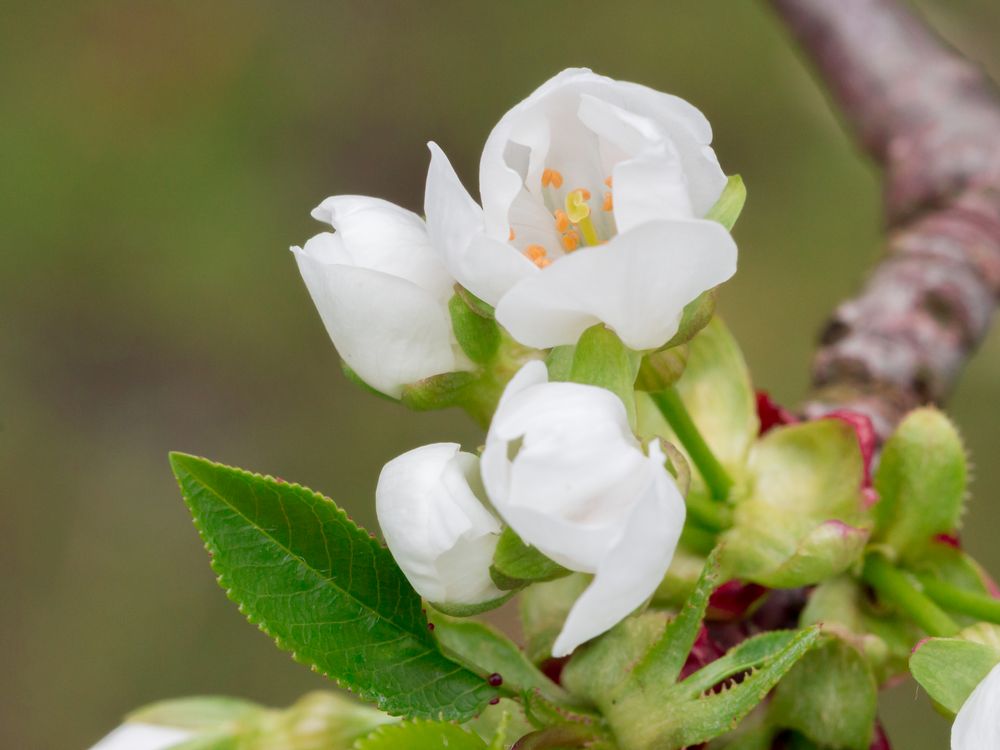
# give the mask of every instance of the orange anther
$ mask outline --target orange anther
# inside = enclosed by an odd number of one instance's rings
[[[515,238],[515,233],[512,227],[509,232],[509,241],[513,241]]]
[[[569,231],[562,235],[561,241],[566,252],[573,252],[579,247],[580,241],[579,235],[574,231]]]
[[[613,199],[611,191],[604,193],[604,198],[602,208],[605,211],[613,211]]]
[[[556,227],[559,232],[565,232],[569,227],[569,219],[565,211],[559,210],[554,212]]]
[[[591,193],[587,189],[583,188],[578,188],[575,192],[579,193],[584,201],[588,201],[591,197]]]
[[[557,189],[561,187],[563,183],[563,177],[560,172],[547,168],[543,170],[541,181],[544,188],[550,185]]]
[[[547,257],[542,257],[534,261],[535,265],[539,268],[542,269],[552,264],[552,260]]]
[[[608,176],[604,181],[604,183],[607,187],[612,188],[613,186],[613,178],[612,176]]]
[[[543,246],[536,244],[530,244],[524,250],[524,254],[531,260],[537,263],[538,260],[545,257],[548,254]]]

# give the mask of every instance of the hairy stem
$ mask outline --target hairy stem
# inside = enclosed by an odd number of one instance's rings
[[[878,594],[885,601],[895,605],[905,612],[930,636],[941,637],[953,636],[959,632],[959,626],[928,597],[918,589],[907,575],[893,566],[889,561],[879,554],[872,554],[866,559],[862,577]]]

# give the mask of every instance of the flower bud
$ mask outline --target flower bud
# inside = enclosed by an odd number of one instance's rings
[[[652,442],[645,453],[631,431],[623,402],[607,389],[574,383],[548,383],[545,365],[531,361],[509,382],[490,427],[482,460],[483,481],[495,509],[524,541],[569,570],[595,574],[595,579],[574,604],[552,651],[553,656],[565,656],[580,644],[608,630],[651,597],[670,564],[685,518],[684,499],[666,468],[659,442]]]
[[[191,731],[176,728],[136,722],[128,722],[117,728],[93,746],[90,750],[163,750],[178,745],[194,736]]]
[[[410,451],[388,462],[381,472],[376,491],[376,511],[384,538],[397,563],[416,591],[429,602],[449,608],[484,604],[506,596],[492,582],[489,569],[502,526],[480,500],[479,459],[451,442],[424,446]]]
[[[330,223],[337,232],[317,234],[302,247],[292,247],[303,278],[333,342],[347,366],[371,387],[394,398],[399,396],[403,386],[431,376],[472,367],[454,340],[448,306],[454,283],[431,244],[424,222],[415,214],[386,201],[358,196],[338,196],[326,199],[313,213],[314,218]]]

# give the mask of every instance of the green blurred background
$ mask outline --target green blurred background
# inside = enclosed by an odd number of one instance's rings
[[[730,0],[614,3],[586,1],[479,3],[214,0],[6,3],[0,35],[0,456],[5,537],[0,549],[0,642],[3,652],[0,746],[8,748],[86,748],[131,708],[153,699],[194,693],[229,693],[280,704],[324,681],[296,664],[246,622],[218,588],[166,464],[166,451],[176,448],[299,481],[332,495],[361,523],[373,523],[372,495],[379,468],[390,457],[426,441],[457,440],[474,447],[482,436],[460,413],[413,414],[367,395],[347,384],[287,248],[320,230],[307,213],[327,194],[374,194],[420,210],[428,139],[438,140],[473,188],[481,143],[501,113],[562,67],[578,65],[682,95],[701,107],[713,122],[722,166],[745,177],[751,196],[736,233],[741,247],[741,272],[723,293],[722,310],[746,349],[758,383],[789,403],[803,395],[816,331],[835,302],[853,290],[877,254],[880,219],[877,173],[852,148],[784,33],[763,4]],[[1000,332],[974,360],[951,407],[980,466],[965,535],[970,550],[1000,572],[999,512],[990,488],[1000,483],[998,411]],[[1000,75],[1000,6],[993,0],[922,0],[919,6],[954,43]],[[900,750],[943,749],[948,728],[910,683],[893,690],[883,714]]]

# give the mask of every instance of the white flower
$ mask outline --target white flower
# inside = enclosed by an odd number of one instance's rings
[[[575,343],[581,332],[598,321],[608,324],[634,350],[660,347],[676,332],[683,306],[735,273],[737,249],[728,232],[718,223],[702,219],[720,196],[727,181],[711,148],[711,127],[701,112],[684,100],[632,83],[621,82],[573,68],[556,76],[503,116],[487,140],[480,167],[481,210],[467,193],[442,151],[434,143],[424,206],[431,235],[455,279],[496,308],[497,319],[519,342],[540,348]]]
[[[461,451],[456,443],[439,443],[414,449],[388,462],[381,472],[376,491],[376,510],[382,533],[395,560],[417,592],[434,604],[471,605],[489,602],[505,595],[493,585],[489,571],[501,528],[499,521],[488,511],[476,493],[482,494],[478,457]]]
[[[526,364],[508,384],[490,427],[482,460],[482,477],[493,507],[523,540],[568,569],[597,574],[589,587],[575,603],[553,648],[553,656],[567,655],[578,645],[608,630],[650,597],[668,569],[683,526],[686,511],[682,495],[664,465],[665,459],[657,442],[651,443],[647,456],[630,430],[623,402],[610,391],[592,386],[561,382],[548,383],[545,365],[537,361]]]
[[[330,223],[337,232],[316,234],[303,248],[292,247],[305,282],[337,350],[350,368],[371,387],[396,398],[404,385],[435,375],[471,367],[454,340],[447,303],[453,292],[453,280],[430,243],[424,222],[416,214],[383,200],[359,196],[338,196],[329,198],[313,211],[313,218]]]
[[[164,750],[176,746],[194,736],[192,732],[175,728],[142,723],[126,723],[114,730],[90,749],[93,750]]]
[[[986,750],[1000,747],[1000,665],[997,665],[979,684],[962,706],[953,724],[951,736],[951,750]]]

